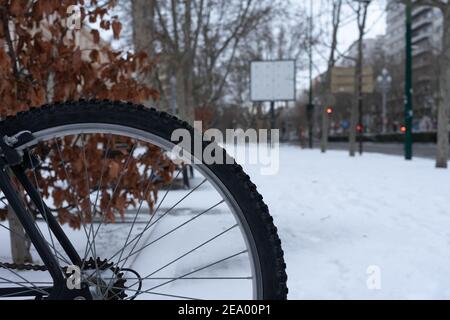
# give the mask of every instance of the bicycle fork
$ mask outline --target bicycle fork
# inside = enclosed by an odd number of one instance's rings
[[[68,290],[66,283],[66,279],[56,258],[46,241],[41,234],[30,214],[25,207],[23,200],[20,197],[14,187],[7,169],[10,168],[15,177],[16,177],[40,213],[46,220],[51,231],[55,236],[74,265],[81,267],[82,262],[80,257],[61,227],[44,202],[35,187],[29,180],[25,173],[25,169],[21,164],[23,160],[22,154],[20,163],[11,164],[6,157],[0,157],[0,189],[4,194],[10,205],[48,270],[53,280],[54,285],[51,289],[49,296],[50,299],[55,298],[70,299],[82,296],[88,299],[90,298],[89,290],[85,288],[80,290]],[[4,144],[4,140],[0,138],[0,146],[3,152],[9,147]]]

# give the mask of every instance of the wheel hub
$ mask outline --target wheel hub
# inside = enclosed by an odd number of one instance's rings
[[[113,266],[115,264],[99,258],[95,259],[91,258],[83,263],[83,268],[81,272],[82,278],[82,283],[88,287],[93,299],[96,300],[124,300],[127,296],[125,292],[125,284],[126,280],[123,273],[119,268]]]

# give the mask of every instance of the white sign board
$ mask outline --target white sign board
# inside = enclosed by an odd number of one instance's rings
[[[295,64],[295,60],[281,60],[279,61],[253,61],[251,64],[251,101],[294,101],[296,97]]]

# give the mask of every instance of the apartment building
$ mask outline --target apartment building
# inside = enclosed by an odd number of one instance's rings
[[[436,62],[441,46],[443,19],[442,15],[439,9],[427,6],[413,8],[412,15],[413,74],[414,76],[414,104],[415,118],[419,121],[425,118],[435,118],[436,112],[436,102],[437,74],[439,70]],[[386,55],[393,65],[400,65],[396,70],[401,70],[404,63],[405,51],[405,33],[406,29],[405,24],[405,6],[394,0],[388,0],[387,7],[385,46]],[[402,113],[403,101],[397,97],[395,101],[391,101],[392,108],[395,115],[399,115]],[[403,83],[396,84],[403,86]]]

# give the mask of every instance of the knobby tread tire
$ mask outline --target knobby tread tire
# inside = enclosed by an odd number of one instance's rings
[[[19,113],[15,116],[9,117],[0,122],[0,133],[10,136],[24,130],[36,132],[46,129],[73,124],[86,123],[113,124],[131,127],[149,132],[170,141],[172,132],[177,129],[186,129],[193,133],[193,129],[188,123],[166,113],[139,105],[117,101],[98,100],[80,101],[58,103],[32,108],[28,111]],[[281,243],[267,205],[263,202],[263,197],[259,194],[256,187],[240,165],[236,164],[233,159],[233,164],[220,165],[216,164],[206,165],[230,192],[239,206],[248,224],[257,248],[261,268],[263,287],[263,296],[265,300],[279,300],[286,299],[288,294],[286,267]],[[204,142],[203,149],[208,145]]]

